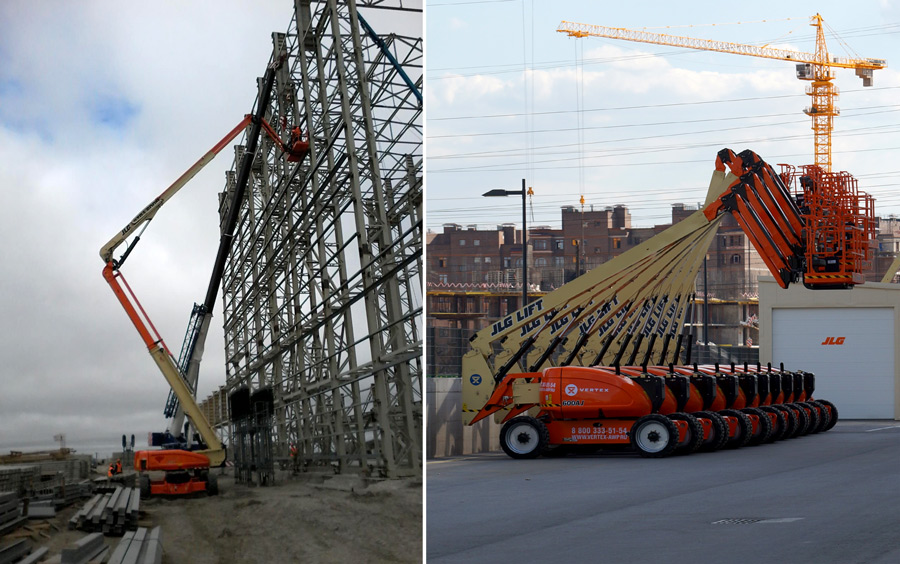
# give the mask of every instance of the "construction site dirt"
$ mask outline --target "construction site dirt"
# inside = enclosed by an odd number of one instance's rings
[[[227,470],[219,479],[220,494],[216,496],[201,494],[187,498],[152,497],[141,502],[140,527],[162,527],[163,564],[217,564],[309,562],[422,562],[422,479],[367,482],[356,476],[309,474],[291,476],[287,473],[272,487],[250,487],[235,483]],[[57,512],[56,517],[43,521],[32,521],[15,533],[17,538],[30,538],[35,548],[47,546],[51,557],[86,535],[82,531],[68,530],[66,524],[82,504],[74,504]],[[113,551],[120,537],[106,536],[104,541]],[[6,535],[0,544],[12,540]]]

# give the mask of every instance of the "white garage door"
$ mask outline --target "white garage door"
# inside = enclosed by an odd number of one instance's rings
[[[841,418],[876,419],[894,419],[894,330],[893,311],[889,308],[829,308],[801,309],[773,308],[773,362],[784,363],[786,369],[799,369],[813,372],[816,376],[815,397],[832,401],[837,407]]]

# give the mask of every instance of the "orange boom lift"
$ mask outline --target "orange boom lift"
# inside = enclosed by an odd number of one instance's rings
[[[234,194],[224,226],[217,255],[204,304],[200,308],[203,319],[196,326],[199,333],[190,357],[183,365],[198,370],[206,334],[227,257],[232,245],[234,231],[256,150],[260,132],[265,131],[289,162],[301,162],[309,152],[309,141],[296,126],[287,145],[263,118],[274,82],[275,72],[282,60],[277,60],[267,68],[255,115],[248,115],[170,186],[142,210],[99,251],[105,264],[103,275],[171,388],[183,411],[199,434],[203,442],[198,450],[189,450],[188,441],[184,441],[183,448],[139,451],[135,453],[134,466],[140,473],[140,488],[143,498],[152,495],[176,495],[204,492],[214,496],[218,491],[215,476],[209,472],[209,468],[223,465],[226,457],[225,448],[197,405],[186,370],[180,368],[174,357],[124,278],[121,268],[149,223],[160,209],[228,144],[249,126],[246,151],[240,165]],[[115,260],[113,252],[131,238],[121,256]],[[148,472],[164,473],[164,478],[152,480]]]

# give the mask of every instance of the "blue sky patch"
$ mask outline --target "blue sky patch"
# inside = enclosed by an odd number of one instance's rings
[[[104,125],[115,128],[121,128],[127,125],[133,117],[137,115],[139,107],[124,97],[113,95],[99,95],[90,102],[90,113],[92,120]]]

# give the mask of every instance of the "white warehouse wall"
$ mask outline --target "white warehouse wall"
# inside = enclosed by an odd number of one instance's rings
[[[816,373],[815,397],[832,401],[843,419],[900,419],[900,353],[896,344],[900,331],[900,284],[867,283],[848,290],[808,290],[800,284],[793,284],[786,290],[779,287],[771,277],[760,277],[759,282],[760,362],[784,363],[786,369],[799,369]]]

